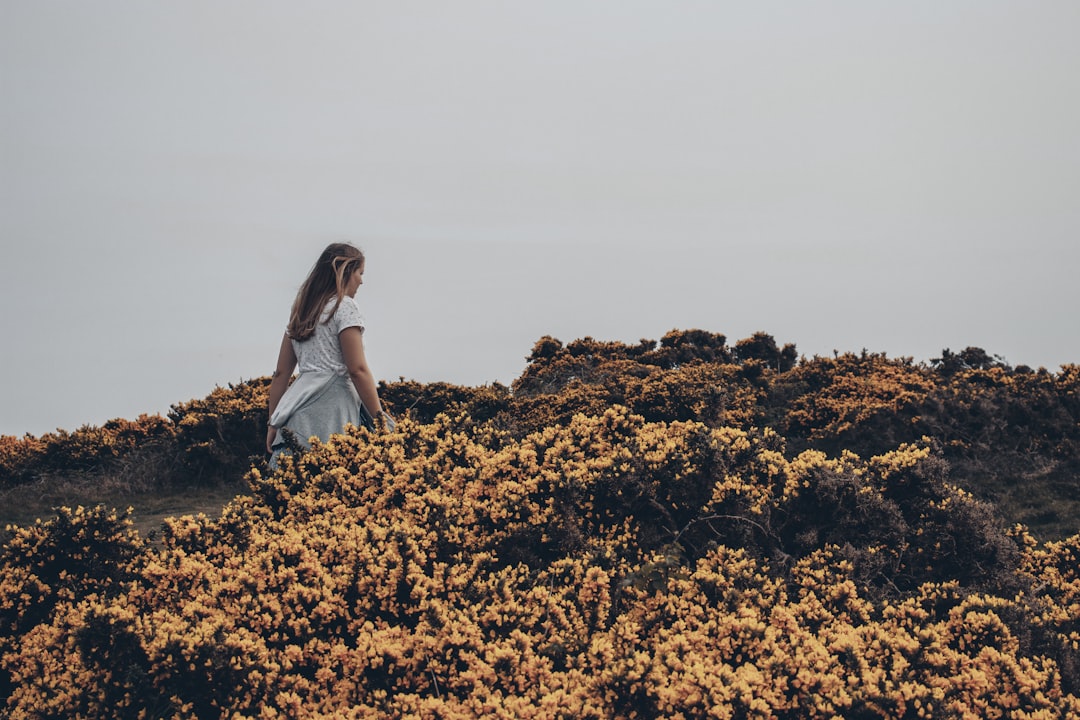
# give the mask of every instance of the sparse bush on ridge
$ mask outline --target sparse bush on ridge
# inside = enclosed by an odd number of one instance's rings
[[[206,398],[173,405],[168,415],[174,428],[179,461],[177,471],[190,483],[205,483],[240,476],[265,452],[266,407],[269,378],[260,378],[224,388],[218,387]]]
[[[17,485],[45,476],[99,471],[112,466],[138,451],[151,447],[160,447],[174,439],[175,431],[168,421],[159,416],[143,415],[134,421],[120,419],[110,420],[102,426],[86,426],[71,432],[60,430],[37,437],[28,435],[22,438],[0,435],[0,487]]]

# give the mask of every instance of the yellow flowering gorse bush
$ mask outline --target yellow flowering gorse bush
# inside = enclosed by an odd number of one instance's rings
[[[401,380],[380,385],[380,397],[394,415],[428,423],[439,413],[466,414],[476,423],[490,422],[518,439],[545,428],[568,423],[576,414],[599,415],[612,405],[623,405],[652,422],[698,421],[712,427],[774,427],[796,452],[813,448],[838,457],[847,449],[867,458],[928,437],[951,466],[954,480],[981,498],[992,500],[1009,522],[1021,522],[1046,539],[1061,539],[1078,531],[1080,500],[1068,490],[1080,470],[1080,372],[1074,364],[1055,372],[1010,366],[975,347],[924,363],[867,352],[799,359],[792,344],[780,346],[764,332],[728,346],[725,336],[700,330],[672,330],[659,341],[643,340],[635,345],[584,338],[567,344],[547,336],[536,343],[521,376],[509,388],[499,384],[471,387]],[[205,398],[176,404],[164,419],[158,416],[21,438],[0,437],[0,490],[75,474],[89,484],[123,473],[124,483],[147,477],[163,489],[235,481],[253,464],[261,461],[268,377],[216,389]]]
[[[218,517],[186,516],[167,520],[158,538],[140,539],[125,518],[101,509],[73,511],[14,533],[2,554],[0,678],[11,718],[652,718],[1066,718],[1080,716],[1077,688],[1077,539],[1041,545],[1020,529],[1005,530],[974,497],[945,483],[945,468],[926,444],[910,444],[868,459],[809,450],[792,455],[776,432],[688,421],[651,422],[618,405],[519,437],[498,423],[442,414],[429,424],[403,420],[394,432],[378,435],[354,429],[283,463],[279,471],[250,473],[250,494],[238,497]]]

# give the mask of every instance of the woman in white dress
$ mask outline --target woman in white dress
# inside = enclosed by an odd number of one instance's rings
[[[365,358],[363,342],[364,322],[354,297],[363,280],[365,260],[361,251],[349,244],[335,243],[325,249],[297,293],[269,388],[269,419],[266,444],[273,465],[286,446],[286,429],[304,446],[312,435],[324,441],[332,434],[341,432],[347,424],[374,426],[376,417],[382,425],[392,428],[394,420],[382,410],[376,383]],[[294,368],[299,370],[296,380],[289,384]]]

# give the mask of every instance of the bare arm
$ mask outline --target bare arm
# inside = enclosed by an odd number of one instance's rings
[[[374,418],[379,418],[382,413],[381,403],[378,396],[376,382],[368,366],[364,352],[362,330],[356,326],[343,329],[339,334],[339,339],[342,355],[350,377],[364,406]]]
[[[288,387],[291,376],[297,364],[297,359],[290,339],[285,335],[282,340],[275,370],[272,377],[268,393],[268,417],[272,416],[277,406]],[[276,435],[277,429],[268,425],[267,438],[267,451],[272,453],[272,445]]]

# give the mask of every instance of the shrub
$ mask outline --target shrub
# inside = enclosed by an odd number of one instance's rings
[[[135,421],[119,419],[110,420],[101,426],[86,425],[72,432],[61,430],[36,438],[30,434],[21,439],[8,436],[0,437],[0,487],[10,487],[29,482],[44,476],[107,471],[116,467],[118,463],[137,449],[168,444],[174,435],[172,425],[161,416],[143,414]]]
[[[0,654],[16,650],[22,637],[53,617],[58,608],[68,608],[89,597],[107,595],[114,592],[135,575],[130,564],[142,549],[142,544],[128,517],[100,506],[89,510],[82,507],[74,509],[61,508],[54,518],[38,522],[32,526],[15,529],[0,552]],[[12,684],[7,672],[0,672],[0,689],[10,693]]]
[[[265,457],[268,377],[218,388],[205,398],[173,405],[168,415],[176,428],[177,443],[181,456],[182,473],[189,482],[218,482],[225,478],[241,476],[256,461]]]
[[[5,554],[13,571],[21,557],[55,557],[49,547],[85,543],[89,527],[101,527],[105,560],[87,562],[78,591],[39,605],[11,603],[0,665],[9,676],[7,710],[12,717],[585,717],[1071,717],[1080,711],[1063,646],[1075,640],[1075,541],[1041,546],[1018,530],[1008,535],[983,522],[977,502],[949,488],[929,447],[904,447],[870,460],[808,451],[790,458],[776,433],[685,422],[655,423],[617,407],[517,438],[493,425],[441,414],[430,425],[404,419],[392,434],[353,429],[284,462],[275,474],[250,473],[251,495],[236,499],[219,518],[187,517],[167,521],[159,545],[142,545],[111,520],[72,521],[79,531],[40,528],[19,537],[56,536],[38,550]],[[955,568],[967,556],[983,566],[945,580],[937,567]],[[1033,643],[1033,628],[1054,642]]]

